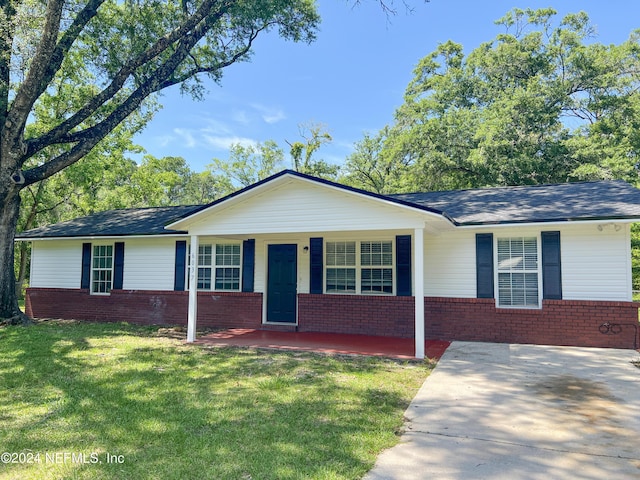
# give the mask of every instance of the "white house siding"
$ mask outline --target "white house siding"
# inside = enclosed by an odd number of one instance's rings
[[[52,240],[50,241],[34,241],[32,245],[30,287],[39,288],[80,288],[82,252],[82,242],[74,240]]]
[[[549,225],[534,227],[488,227],[450,231],[437,235],[425,233],[425,295],[460,298],[474,298],[476,294],[475,234],[492,232],[497,237],[539,235],[541,231],[561,230],[562,282],[563,298],[569,300],[631,301],[631,269],[629,225],[618,224],[618,231],[613,224],[585,224]],[[174,281],[175,247],[176,237],[168,238],[103,239],[92,241],[95,245],[125,241],[124,283],[123,288],[129,290],[172,290]],[[233,238],[200,237],[200,243],[241,242],[241,238],[256,238],[254,287],[256,292],[265,292],[267,246],[271,243],[294,243],[298,245],[298,293],[309,293],[309,254],[303,251],[311,237],[323,237],[325,241],[340,240],[375,240],[394,239],[397,234],[413,234],[410,229],[338,232],[322,231],[317,232],[245,235]],[[33,242],[30,286],[36,288],[80,288],[82,253],[82,243],[91,240],[69,239],[65,240],[45,240]],[[351,218],[357,224],[359,218]]]
[[[556,226],[524,227],[487,227],[446,232],[439,236],[425,235],[425,296],[472,298],[476,296],[476,278],[475,237],[476,233],[493,233],[494,237],[528,236],[535,235],[540,239],[540,231],[561,231],[561,250],[563,299],[571,300],[631,301],[631,262],[629,225],[618,224],[618,231],[611,223],[599,230],[597,223]]]
[[[621,228],[617,231],[613,224],[604,225],[601,231],[596,223],[582,226],[573,226],[562,229],[561,234],[561,242],[563,299],[569,299],[631,301],[632,290],[631,279],[631,262],[629,225],[617,224]]]
[[[117,239],[125,242],[123,289],[128,290],[173,290],[174,286],[175,252],[176,238],[155,238]]]
[[[266,234],[270,233],[325,232],[337,232],[341,231],[420,228],[428,221],[439,225],[448,223],[436,215],[382,202],[324,186],[296,180],[258,194],[249,201],[233,203],[229,206],[212,209],[210,214],[203,213],[203,218],[189,227],[189,233],[199,235]]]
[[[425,235],[425,245],[424,249],[425,263],[425,269],[424,290],[425,296],[431,296],[465,298],[472,298],[476,296],[475,232],[466,230],[460,231],[448,232],[438,236]]]

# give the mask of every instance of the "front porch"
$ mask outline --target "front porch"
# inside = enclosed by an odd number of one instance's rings
[[[194,344],[218,347],[226,347],[230,346],[239,347],[276,349],[296,351],[313,352],[334,355],[353,355],[378,356],[406,360],[415,359],[415,344],[413,338],[384,337],[367,335],[341,334],[308,332],[290,332],[249,329],[239,329],[235,328],[202,335],[196,340]],[[425,357],[431,359],[439,359],[451,342],[441,340],[425,340]]]

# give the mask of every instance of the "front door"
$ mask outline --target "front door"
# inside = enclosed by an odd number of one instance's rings
[[[266,317],[266,322],[296,323],[297,287],[297,244],[274,244],[268,246],[267,294]]]

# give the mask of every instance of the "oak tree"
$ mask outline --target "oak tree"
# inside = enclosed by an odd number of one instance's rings
[[[503,32],[466,54],[462,45],[449,40],[420,60],[405,94],[405,102],[397,110],[394,123],[374,137],[363,140],[347,163],[348,179],[364,182],[364,187],[379,191],[389,185],[402,190],[430,190],[620,178],[631,181],[637,180],[636,166],[640,153],[640,32],[632,32],[627,40],[617,45],[604,45],[595,41],[596,32],[585,12],[558,17],[553,9],[514,9],[496,22]]]
[[[135,113],[144,112],[150,98],[166,88],[179,84],[183,92],[196,96],[203,95],[202,75],[220,81],[224,69],[232,64],[249,59],[253,43],[264,32],[275,31],[284,39],[309,42],[314,40],[319,18],[313,0],[47,0],[0,0],[0,318],[15,322],[26,321],[18,307],[14,286],[14,239],[21,201],[20,192],[31,185],[49,178],[83,158],[125,120]],[[43,128],[30,128],[38,109],[54,99],[66,88],[76,89],[83,95],[82,102],[71,104],[55,124]]]

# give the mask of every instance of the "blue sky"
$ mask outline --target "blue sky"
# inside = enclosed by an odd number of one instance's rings
[[[322,123],[333,137],[333,142],[319,150],[317,157],[339,165],[353,150],[353,145],[367,132],[374,133],[392,122],[395,109],[402,104],[404,91],[411,79],[414,66],[441,43],[450,40],[463,44],[467,53],[503,31],[493,23],[512,8],[555,8],[561,14],[585,10],[599,33],[596,41],[606,44],[624,42],[632,30],[640,28],[640,2],[633,0],[556,0],[554,4],[548,1],[460,0],[432,0],[428,3],[408,0],[414,7],[413,13],[407,13],[401,3],[396,0],[397,15],[387,19],[376,0],[365,0],[359,5],[343,0],[318,0],[322,21],[317,41],[310,45],[286,42],[273,33],[257,40],[252,60],[226,68],[221,85],[208,82],[204,101],[194,101],[173,89],[166,91],[160,99],[163,108],[134,140],[154,156],[183,156],[194,171],[202,171],[214,158],[227,159],[231,143],[253,144],[273,139],[287,152],[287,142],[300,141],[299,124]]]

